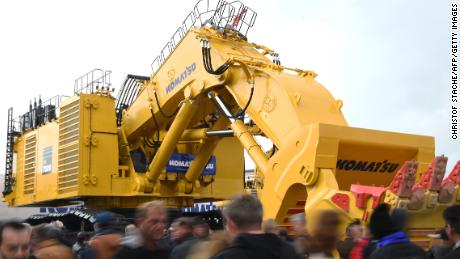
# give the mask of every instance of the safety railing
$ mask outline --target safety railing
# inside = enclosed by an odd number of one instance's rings
[[[239,1],[235,1],[229,2],[221,0],[200,0],[193,9],[187,16],[180,26],[175,32],[171,38],[162,49],[160,53],[151,64],[152,71],[153,75],[174,50],[179,43],[191,27],[196,26],[204,26],[208,25],[218,29],[224,29],[221,31],[225,33],[225,29],[229,29],[235,31],[241,36],[246,37],[249,29],[254,25],[257,15],[254,11],[243,4]]]
[[[52,121],[58,117],[59,113],[60,103],[69,96],[58,95],[42,102],[40,97],[37,103],[36,98],[32,104],[32,100],[29,105],[29,110],[23,114],[17,117],[12,119],[11,123],[13,128],[15,132],[22,133],[30,129],[34,129],[40,126]]]
[[[99,89],[105,89],[109,90],[111,86],[111,82],[110,78],[111,70],[93,69],[75,80],[74,89],[74,94],[85,93],[89,94],[94,92]]]

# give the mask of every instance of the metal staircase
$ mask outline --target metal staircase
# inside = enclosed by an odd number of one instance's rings
[[[4,196],[12,192],[13,182],[14,181],[13,176],[13,152],[14,138],[18,133],[15,129],[14,124],[13,113],[13,109],[12,107],[8,109],[7,135],[6,148],[6,157],[5,166],[6,164],[5,170],[4,187],[3,194]]]

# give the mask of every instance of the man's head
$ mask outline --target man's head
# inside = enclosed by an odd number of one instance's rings
[[[222,213],[224,217],[225,221],[225,227],[231,237],[231,238],[235,238],[239,233],[255,231],[260,231],[263,215],[263,208],[261,203],[258,199],[251,195],[247,194],[242,194],[234,197],[230,203],[224,208]]]
[[[460,205],[454,205],[449,207],[444,211],[443,216],[446,223],[446,231],[449,238],[451,240],[455,243],[460,241]]]
[[[289,220],[292,226],[293,231],[297,234],[296,235],[304,234],[305,231],[306,233],[306,220],[305,213],[300,213],[290,216]]]
[[[390,216],[391,221],[396,232],[397,231],[405,231],[408,218],[408,214],[407,209],[399,208],[394,208]]]
[[[346,232],[347,236],[354,239],[354,240],[358,240],[362,238],[363,234],[363,228],[361,225],[361,224],[360,220],[353,220],[347,227]]]
[[[397,231],[394,226],[389,212],[390,208],[387,204],[384,203],[379,205],[375,208],[373,213],[371,214],[369,227],[374,238],[379,239],[383,238],[384,237]]]
[[[108,211],[103,211],[105,212],[101,212],[96,215],[95,216],[95,225],[94,225],[96,232],[98,232],[103,231],[103,230],[112,228],[115,224],[115,219],[114,214]]]
[[[138,228],[145,242],[149,243],[153,243],[160,239],[164,234],[167,219],[167,215],[166,210],[162,203],[157,201],[151,201],[153,202],[148,202],[141,205],[136,209],[135,216],[135,221]]]
[[[128,224],[127,226],[126,224],[125,230],[125,234],[131,234],[135,232],[137,228],[136,227],[134,224]]]
[[[209,236],[209,232],[210,228],[208,224],[204,221],[200,219],[195,219],[193,223],[193,236],[200,238],[206,238]]]
[[[332,210],[326,210],[320,212],[318,216],[318,220],[313,231],[313,235],[317,243],[319,250],[327,253],[328,254],[332,253],[335,248],[340,235],[339,231],[339,227],[341,222],[340,219],[340,215],[336,211]]]
[[[5,259],[17,259],[26,258],[29,256],[30,248],[30,233],[27,227],[23,224],[19,222],[15,222],[7,222],[0,226],[0,258]]]
[[[177,218],[171,225],[171,238],[176,242],[180,242],[187,237],[192,235],[193,227],[193,220],[190,218],[184,217],[180,217],[182,218]]]
[[[31,234],[31,240],[32,250],[39,244],[44,241],[51,240],[59,240],[62,234],[60,229],[53,224],[43,224],[33,227]]]
[[[450,249],[453,245],[453,242],[450,240],[448,235],[446,231],[446,228],[443,228],[439,230],[432,234],[429,234],[428,237],[432,238],[432,247],[436,246],[439,247],[450,247]]]

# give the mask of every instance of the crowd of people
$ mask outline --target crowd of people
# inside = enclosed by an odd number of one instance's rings
[[[83,232],[78,233],[75,243],[69,243],[64,234],[64,226],[58,222],[33,226],[17,221],[4,222],[0,226],[0,259],[40,258],[85,259],[157,258],[162,259],[258,259],[343,258],[369,258],[373,259],[394,258],[460,258],[460,205],[449,206],[443,214],[446,227],[432,235],[433,241],[431,247],[426,251],[410,241],[405,231],[407,212],[402,209],[391,209],[385,204],[379,205],[374,211],[367,226],[358,220],[353,221],[347,226],[344,239],[340,232],[341,218],[336,211],[321,211],[308,232],[304,213],[290,216],[290,230],[280,228],[273,219],[263,220],[263,207],[259,200],[252,195],[242,194],[233,198],[222,211],[225,226],[223,230],[211,230],[206,222],[198,218],[182,217],[176,219],[168,226],[167,210],[161,202],[155,201],[145,203],[137,208],[134,217],[134,224],[127,225],[123,234],[116,228],[113,213],[105,212],[97,214],[93,233]]]

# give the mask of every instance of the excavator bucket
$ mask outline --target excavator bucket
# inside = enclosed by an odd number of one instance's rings
[[[269,162],[271,170],[264,175],[264,187],[258,191],[262,201],[270,206],[266,207],[266,218],[274,218],[282,225],[289,227],[289,217],[296,213],[306,212],[308,226],[315,226],[316,212],[329,209],[339,211],[345,223],[357,218],[367,222],[373,209],[380,203],[387,203],[393,208],[407,208],[409,212],[408,231],[414,241],[423,246],[428,246],[428,235],[443,226],[442,211],[449,205],[460,202],[459,189],[459,163],[443,182],[447,160],[445,156],[435,157],[434,150],[434,139],[431,137],[324,124],[316,124],[305,128],[292,138],[294,144],[276,153]],[[286,156],[291,156],[293,159],[285,160]],[[286,168],[278,172],[277,168]],[[286,166],[281,161],[287,161]]]

